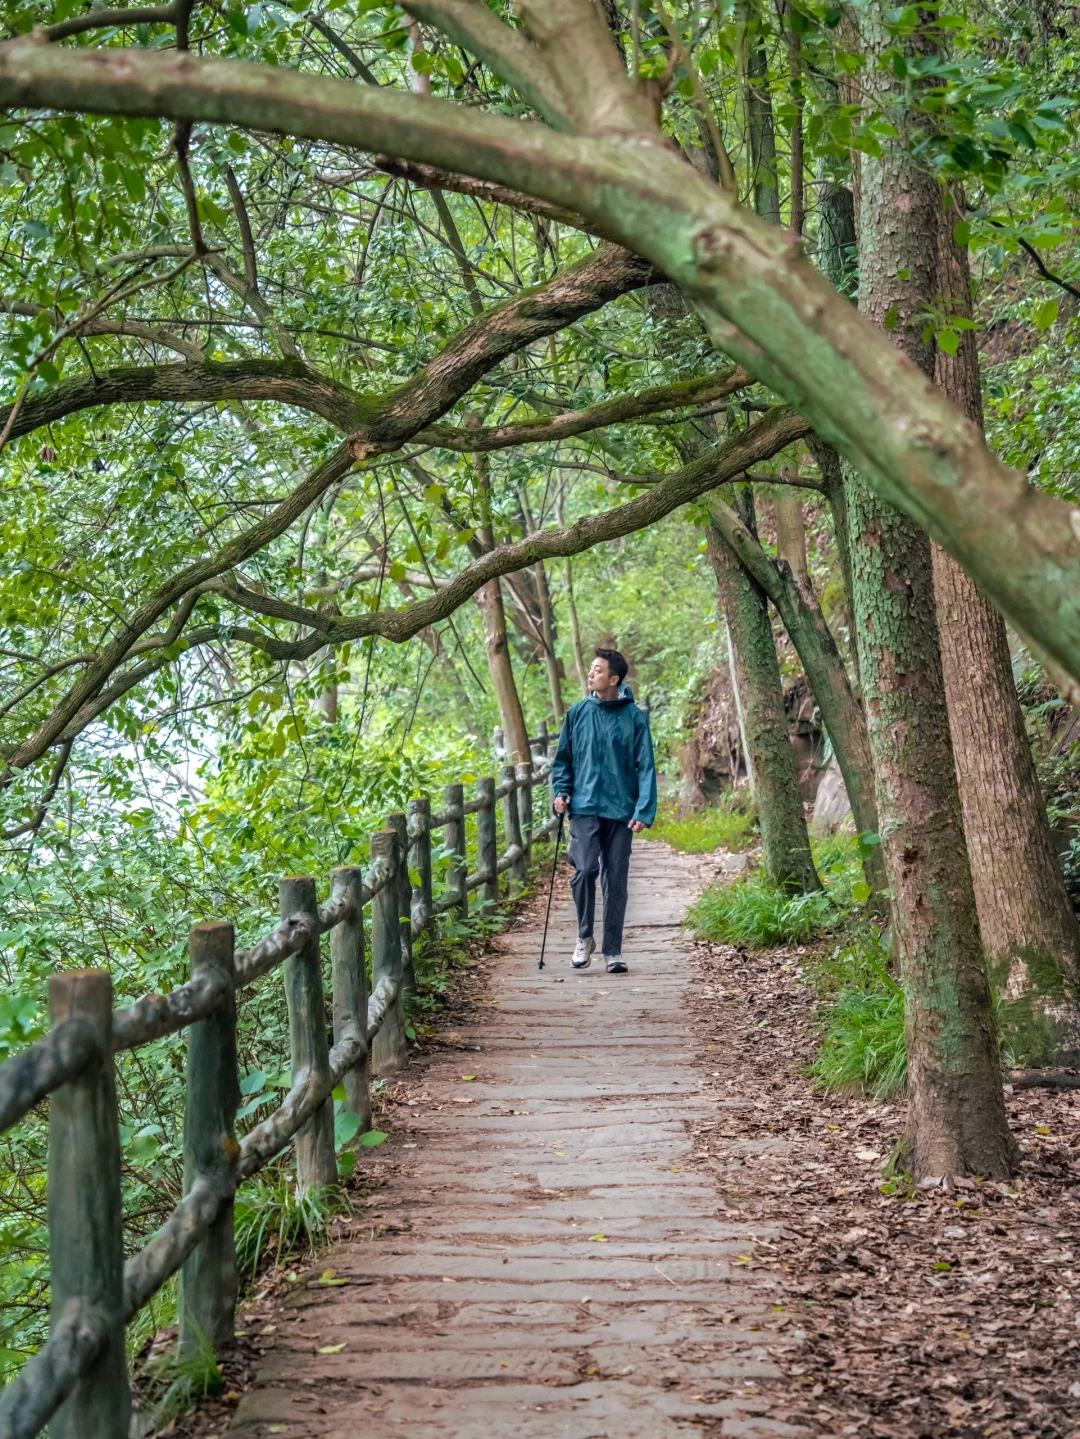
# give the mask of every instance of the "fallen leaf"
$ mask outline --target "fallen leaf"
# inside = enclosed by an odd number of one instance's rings
[[[442,1276],[442,1282],[452,1284],[457,1282],[456,1280],[448,1276]]]
[[[461,1079],[466,1082],[471,1082],[476,1080],[477,1076],[475,1075],[465,1075],[461,1075]]]
[[[590,1242],[608,1242],[607,1236],[603,1233],[599,1233],[588,1237]]]
[[[346,1347],[345,1342],[334,1345],[330,1345],[321,1347],[316,1351],[320,1354],[329,1355],[341,1353]]]

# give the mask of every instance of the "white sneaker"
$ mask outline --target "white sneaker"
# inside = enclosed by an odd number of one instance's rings
[[[605,956],[607,972],[613,974],[620,974],[628,972],[628,967],[620,956]]]
[[[590,964],[592,955],[595,950],[595,941],[593,937],[579,938],[572,959],[572,966],[576,969],[586,969]]]

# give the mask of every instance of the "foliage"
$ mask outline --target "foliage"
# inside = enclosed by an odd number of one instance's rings
[[[879,1101],[903,1092],[907,1071],[903,988],[890,974],[891,948],[879,930],[864,922],[847,939],[812,965],[812,983],[827,1000],[818,1017],[823,1039],[809,1072],[825,1088],[858,1087]]]
[[[847,923],[863,901],[855,897],[866,889],[855,840],[841,835],[815,845],[815,860],[826,889],[798,896],[769,884],[761,870],[737,881],[708,886],[690,910],[686,921],[697,938],[761,949],[781,944],[803,944],[816,940]]]
[[[654,827],[644,832],[644,837],[663,841],[678,851],[686,853],[712,853],[720,850],[739,852],[751,847],[755,838],[755,816],[740,793],[726,792],[716,803],[701,811],[680,811],[677,806],[667,805],[660,809]]]
[[[292,1173],[279,1172],[257,1176],[238,1190],[235,1203],[235,1235],[238,1270],[243,1276],[253,1276],[269,1252],[277,1264],[297,1256],[309,1256],[327,1244],[333,1218],[350,1211],[350,1203],[341,1188],[316,1186],[301,1192]]]

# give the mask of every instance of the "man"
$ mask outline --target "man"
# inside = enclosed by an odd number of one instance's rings
[[[566,716],[552,766],[556,813],[572,815],[569,857],[575,871],[571,886],[577,911],[579,939],[571,962],[575,969],[587,969],[595,950],[594,927],[597,874],[601,875],[603,899],[603,954],[609,974],[627,973],[622,956],[622,941],[628,889],[628,876],[633,836],[652,824],[656,814],[657,794],[653,747],[646,714],[638,708],[625,679],[629,666],[620,652],[598,647],[588,677],[589,696],[572,707]]]

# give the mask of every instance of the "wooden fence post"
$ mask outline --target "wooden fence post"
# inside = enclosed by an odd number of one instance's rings
[[[374,896],[372,927],[372,979],[375,986],[385,977],[397,978],[401,974],[403,961],[401,913],[398,869],[401,863],[395,829],[388,829],[371,835],[372,860],[387,856],[393,867],[392,879]],[[372,1072],[380,1076],[392,1073],[406,1065],[407,1049],[400,987],[397,999],[389,1008],[372,1045]]]
[[[409,824],[414,831],[419,831],[411,841],[409,853],[409,869],[419,875],[420,884],[411,890],[412,912],[424,927],[430,922],[433,912],[433,899],[431,846],[431,802],[426,796],[410,800],[407,809]]]
[[[294,1086],[306,1080],[311,1074],[329,1075],[329,1064],[326,1017],[322,983],[316,888],[314,880],[307,877],[285,877],[279,883],[282,918],[298,913],[309,914],[316,929],[300,952],[285,960],[285,988],[289,1015],[292,1082]],[[296,1146],[298,1183],[302,1193],[314,1186],[335,1184],[338,1178],[334,1142],[333,1104],[329,1097],[297,1135]]]
[[[507,847],[516,846],[523,849],[523,845],[518,798],[516,766],[511,764],[501,768],[502,782],[509,787],[504,799],[504,830]],[[524,885],[527,869],[523,852],[509,867],[510,879]]]
[[[466,846],[466,818],[462,813],[460,819],[453,819],[446,825],[446,844],[455,856],[447,871],[447,887],[457,893],[458,898],[454,907],[458,910],[460,922],[464,923],[468,921],[469,905],[468,892],[465,886],[467,875]],[[444,793],[444,801],[447,809],[462,809],[464,804],[464,786],[459,783],[446,786]]]
[[[411,929],[411,910],[412,892],[408,869],[409,843],[407,831],[407,818],[404,813],[396,812],[386,816],[386,827],[394,831],[397,838],[398,867],[393,881],[398,901],[398,910],[401,927],[402,962],[404,967],[403,990],[414,995],[417,989],[413,957],[413,941]]]
[[[203,923],[192,928],[189,941],[192,979],[202,976],[222,977],[229,987],[214,1011],[188,1029],[185,1083],[184,1160],[183,1188],[186,1195],[198,1177],[206,1174],[234,1191],[236,1162],[240,1151],[233,1131],[240,1097],[237,1060],[233,925],[225,923]],[[234,1343],[237,1273],[234,1233],[234,1201],[232,1192],[223,1200],[213,1226],[183,1265],[181,1279],[179,1353],[196,1356],[208,1345],[215,1354]]]
[[[518,784],[519,816],[524,850],[523,868],[526,878],[531,855],[533,824],[534,826],[532,782],[534,767],[532,762],[517,764],[516,773]]]
[[[369,992],[365,959],[363,913],[363,875],[360,867],[341,867],[332,870],[332,894],[346,893],[352,905],[352,913],[331,930],[330,938],[333,984],[333,1026],[335,1045],[354,1038],[362,1040],[366,1050],[367,1014]],[[359,1116],[362,1133],[371,1130],[370,1054],[366,1053],[344,1076],[345,1110]]]
[[[121,1157],[112,1051],[112,978],[106,971],[79,971],[52,975],[49,984],[51,1020],[54,1027],[75,1016],[92,1026],[100,1047],[78,1077],[51,1093],[49,1111],[48,1215],[51,1270],[51,1314],[53,1325],[76,1307],[104,1317],[106,1340],[94,1363],[52,1418],[50,1430],[55,1439],[126,1439],[131,1418],[124,1335],[122,1206],[120,1182]]]
[[[497,864],[498,855],[495,798],[495,780],[486,776],[477,781],[478,797],[483,807],[477,812],[479,846],[479,867],[486,877],[481,887],[482,900],[486,903],[497,906],[499,895]]]

